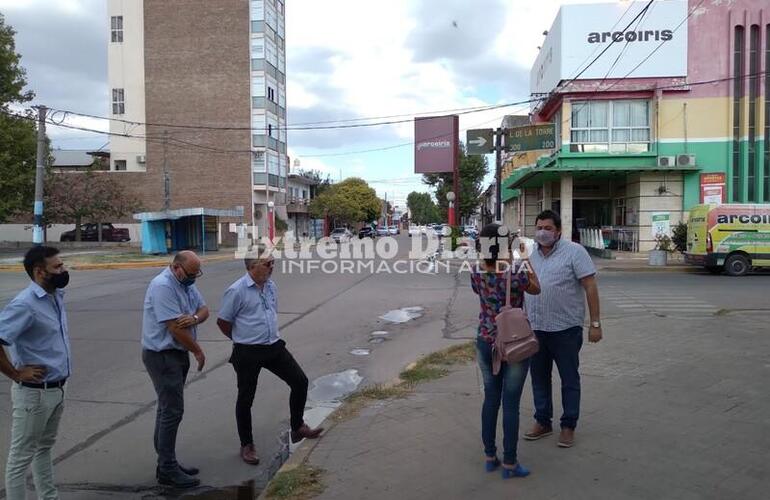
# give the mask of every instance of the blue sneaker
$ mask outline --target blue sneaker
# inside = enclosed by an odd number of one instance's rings
[[[527,477],[531,472],[520,464],[517,464],[514,468],[510,468],[502,467],[502,479],[508,479],[516,477]]]
[[[489,472],[494,472],[501,464],[500,460],[496,457],[495,456],[494,460],[486,460],[485,463],[485,468],[486,472],[491,473]]]

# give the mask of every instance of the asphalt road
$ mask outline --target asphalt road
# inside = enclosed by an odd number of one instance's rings
[[[56,476],[64,498],[151,498],[163,492],[155,488],[152,437],[154,417],[154,393],[140,358],[142,302],[148,281],[161,270],[153,269],[74,272],[66,296],[73,350],[73,375],[67,386],[67,404],[56,448]],[[311,380],[356,369],[366,385],[392,380],[405,365],[422,355],[474,336],[478,310],[477,300],[469,288],[467,275],[440,271],[435,274],[400,274],[289,272],[278,265],[274,278],[279,287],[279,319],[283,338]],[[177,451],[183,462],[201,467],[203,484],[220,488],[254,478],[263,483],[279,462],[283,447],[278,438],[288,429],[288,389],[270,373],[262,373],[253,411],[256,447],[263,463],[255,468],[240,462],[233,411],[236,392],[234,372],[227,362],[232,344],[218,332],[212,319],[199,328],[199,338],[208,357],[204,373],[192,373],[186,395],[186,410]],[[735,278],[703,274],[606,272],[599,276],[607,334],[629,322],[637,324],[647,318],[667,318],[666,323],[679,326],[708,315],[739,318],[767,332],[766,321],[770,314],[767,292],[770,276]],[[223,290],[245,272],[241,261],[207,264],[199,284],[215,319]],[[0,306],[4,304],[28,282],[24,274],[0,273]],[[3,473],[10,430],[9,403],[0,406],[0,473]],[[402,324],[389,323],[378,316],[405,307],[422,307],[421,316]],[[9,381],[0,381],[0,399],[9,402]],[[386,342],[370,343],[374,331],[387,331]],[[369,355],[350,354],[355,349],[370,349]]]

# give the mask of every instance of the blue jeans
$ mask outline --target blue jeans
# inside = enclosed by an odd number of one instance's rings
[[[583,329],[580,325],[563,331],[555,332],[534,331],[540,344],[539,352],[532,357],[530,367],[535,409],[535,420],[544,426],[551,427],[553,414],[552,385],[552,366],[555,361],[562,383],[561,389],[563,413],[561,419],[561,428],[576,429],[580,407],[580,396],[579,353],[583,340]]]
[[[529,360],[511,364],[503,363],[498,374],[493,376],[492,369],[492,345],[477,337],[476,347],[478,364],[483,377],[484,387],[484,399],[481,416],[482,424],[482,440],[486,456],[491,457],[496,456],[496,436],[498,415],[501,402],[503,406],[503,460],[505,464],[513,465],[517,463],[517,449],[519,422],[519,410],[520,400],[529,365]]]

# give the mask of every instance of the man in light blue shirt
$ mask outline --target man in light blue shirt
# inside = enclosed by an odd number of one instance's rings
[[[159,483],[180,488],[196,487],[200,482],[195,476],[199,471],[194,467],[185,467],[177,462],[175,451],[177,434],[184,412],[184,387],[190,365],[189,352],[193,354],[198,364],[198,372],[204,368],[205,356],[197,341],[197,326],[208,318],[209,310],[195,284],[196,279],[201,276],[201,261],[193,251],[182,251],[175,256],[172,263],[153,279],[149,285],[145,296],[142,329],[142,359],[152,382],[158,398],[154,439],[154,444],[158,459],[156,474]]]
[[[15,382],[12,387],[12,424],[11,439],[5,477],[7,500],[24,500],[26,493],[25,475],[28,468],[32,464],[33,479],[38,498],[46,500],[59,498],[54,484],[51,450],[55,442],[64,405],[64,385],[71,372],[70,344],[62,289],[69,283],[69,275],[55,247],[37,246],[27,251],[24,260],[24,267],[32,283],[15,297],[0,313],[0,371]],[[10,346],[11,361],[7,356],[2,346]]]
[[[279,336],[277,316],[277,285],[270,279],[275,261],[263,245],[259,245],[255,255],[245,258],[246,274],[226,290],[219,310],[217,323],[222,333],[233,341],[234,345],[230,360],[237,375],[238,396],[236,406],[236,420],[241,446],[240,454],[243,461],[251,465],[257,465],[259,460],[253,443],[251,409],[255,395],[259,373],[264,368],[275,374],[290,386],[291,441],[298,442],[304,438],[314,439],[320,436],[322,428],[312,429],[305,423],[303,418],[308,388],[308,379]]]
[[[536,247],[529,259],[540,280],[541,290],[540,295],[527,295],[525,303],[528,316],[540,345],[539,351],[531,358],[530,369],[535,407],[535,423],[533,429],[523,435],[526,440],[538,440],[551,434],[553,410],[551,376],[554,361],[560,374],[563,412],[558,446],[564,448],[573,447],[574,435],[579,416],[581,389],[579,371],[579,354],[583,341],[583,329],[587,300],[590,317],[589,342],[599,342],[602,338],[598,285],[596,281],[596,269],[587,251],[580,245],[565,239],[561,232],[561,220],[558,214],[550,210],[545,210],[536,217]]]

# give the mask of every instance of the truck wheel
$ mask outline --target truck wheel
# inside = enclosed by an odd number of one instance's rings
[[[710,273],[716,275],[717,275],[721,274],[724,270],[725,269],[721,266],[706,266],[706,270]]]
[[[730,255],[725,262],[725,269],[728,275],[733,276],[742,276],[748,273],[751,267],[749,259],[743,255],[739,254]]]

